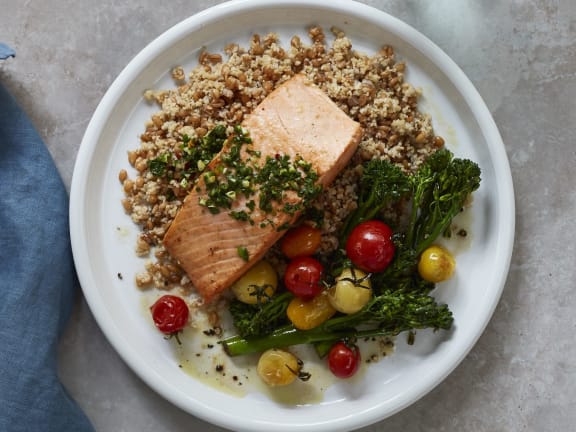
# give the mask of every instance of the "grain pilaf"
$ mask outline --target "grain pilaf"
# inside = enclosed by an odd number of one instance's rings
[[[140,138],[140,147],[128,153],[128,161],[137,173],[132,179],[124,169],[118,175],[126,195],[121,204],[141,230],[136,243],[136,254],[142,257],[152,256],[144,270],[136,276],[136,283],[141,288],[177,289],[185,293],[194,292],[189,279],[162,246],[162,238],[192,186],[178,171],[170,180],[153,175],[149,167],[150,161],[168,152],[177,152],[184,137],[202,137],[215,126],[223,124],[230,128],[240,123],[271,91],[297,73],[302,73],[324,91],[341,109],[362,126],[364,134],[356,154],[330,187],[322,192],[313,205],[323,216],[321,254],[333,251],[338,246],[337,234],[345,217],[355,209],[357,185],[362,172],[362,162],[374,158],[389,159],[407,172],[414,171],[428,155],[444,144],[444,140],[434,134],[430,117],[418,111],[417,105],[420,91],[404,80],[406,64],[396,61],[393,47],[385,46],[372,56],[355,51],[350,40],[338,29],[331,29],[334,39],[329,46],[322,28],[312,26],[308,33],[310,40],[307,44],[297,36],[292,37],[288,48],[283,48],[277,34],[253,35],[247,49],[233,43],[224,48],[225,57],[204,51],[200,54],[199,63],[189,74],[188,80],[182,66],[172,69],[172,77],[178,86],[175,90],[147,91],[144,97],[162,108],[152,116]],[[270,260],[278,260],[274,247],[269,254]]]

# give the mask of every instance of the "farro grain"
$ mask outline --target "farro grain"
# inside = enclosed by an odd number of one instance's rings
[[[392,46],[384,46],[373,55],[365,55],[354,50],[351,42],[339,28],[330,28],[334,41],[329,45],[324,31],[319,27],[311,27],[308,32],[309,42],[304,42],[300,36],[293,36],[284,49],[276,34],[253,35],[247,47],[234,43],[224,46],[224,55],[202,51],[199,56],[199,66],[190,71],[186,81],[184,69],[177,67],[171,71],[178,88],[145,92],[145,99],[156,103],[162,108],[146,123],[138,148],[128,153],[128,163],[139,172],[133,181],[127,173],[119,172],[125,195],[121,205],[146,235],[145,246],[138,242],[136,250],[153,249],[152,260],[136,279],[138,287],[155,286],[162,289],[192,289],[189,279],[164,249],[160,241],[189,191],[191,184],[183,184],[178,172],[172,180],[153,177],[148,168],[148,161],[166,152],[178,152],[183,135],[202,137],[218,123],[231,127],[240,123],[269,93],[296,73],[303,73],[318,86],[346,113],[361,124],[364,134],[356,154],[330,187],[321,194],[313,205],[323,214],[321,253],[328,253],[338,247],[337,234],[345,217],[356,208],[357,186],[362,170],[362,162],[374,158],[388,159],[408,172],[413,171],[430,153],[443,146],[444,140],[434,134],[430,117],[419,112],[417,106],[421,91],[405,81],[406,64],[396,61]],[[282,272],[285,264],[280,253],[273,247],[266,257]],[[386,214],[392,218],[399,210],[393,209]]]

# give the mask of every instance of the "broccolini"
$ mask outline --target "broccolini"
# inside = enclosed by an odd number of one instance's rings
[[[332,268],[343,269],[346,259],[341,250],[353,228],[363,221],[381,217],[381,210],[404,199],[410,201],[407,229],[396,234],[395,241],[397,245],[396,255],[392,263],[384,272],[371,275],[374,298],[362,309],[356,313],[348,315],[337,315],[312,330],[301,331],[290,325],[286,325],[285,309],[291,298],[284,293],[267,303],[248,310],[246,305],[233,305],[231,312],[240,335],[225,339],[221,342],[229,355],[240,355],[272,348],[307,343],[320,344],[345,339],[378,336],[393,336],[405,331],[428,328],[449,330],[454,319],[448,306],[438,304],[430,294],[435,285],[422,279],[415,268],[419,255],[449,228],[453,218],[462,210],[473,191],[479,188],[481,171],[477,164],[469,160],[455,158],[449,150],[442,148],[429,157],[414,174],[408,175],[390,162],[382,160],[372,160],[366,163],[359,191],[358,208],[346,219],[340,240],[341,249],[326,261],[332,262]]]
[[[263,336],[251,337],[234,336],[220,341],[229,356],[235,356],[264,351],[270,348],[280,348],[298,344],[328,342],[339,340],[379,336],[394,336],[404,331],[428,328],[449,330],[453,320],[451,312],[447,306],[437,304],[433,297],[415,292],[406,293],[401,291],[395,291],[387,290],[382,294],[373,298],[365,307],[355,314],[343,315],[330,319],[314,329],[305,331],[296,329],[293,325],[283,326]]]

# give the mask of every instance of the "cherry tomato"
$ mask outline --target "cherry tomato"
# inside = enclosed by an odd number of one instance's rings
[[[319,294],[322,290],[321,283],[323,271],[323,266],[319,261],[311,257],[298,257],[289,262],[284,275],[284,282],[287,289],[292,292],[295,296],[305,298],[311,298]]]
[[[182,298],[172,295],[164,295],[157,300],[150,308],[155,326],[163,333],[170,335],[176,333],[182,330],[187,323],[189,318],[189,310],[187,304]]]
[[[273,387],[289,385],[298,378],[302,368],[302,362],[293,354],[287,351],[273,348],[266,351],[260,356],[257,366],[257,372],[261,379],[269,386]]]
[[[346,253],[355,266],[366,272],[380,272],[386,269],[394,257],[395,251],[395,246],[392,239],[393,232],[387,224],[376,220],[372,220],[361,223],[353,229],[346,243]]]
[[[263,303],[269,300],[277,289],[278,281],[278,277],[276,271],[270,263],[262,259],[252,267],[238,280],[231,286],[231,290],[237,299],[246,304],[254,304]]]
[[[437,245],[432,245],[425,250],[421,255],[418,264],[418,271],[421,277],[428,282],[437,283],[450,279],[452,277],[455,270],[456,262],[452,254],[448,250],[441,246]]]
[[[291,229],[284,235],[280,244],[281,251],[290,259],[301,256],[310,256],[314,254],[320,245],[321,239],[321,232],[319,229],[306,225],[302,225]]]
[[[353,268],[345,268],[342,272],[336,279],[336,283],[328,291],[328,297],[331,304],[337,311],[347,314],[355,313],[362,309],[370,300],[373,294],[371,287],[371,281],[363,271]]]
[[[357,371],[359,367],[361,359],[360,352],[357,346],[352,344],[347,344],[343,342],[338,342],[333,345],[328,354],[328,364],[331,371],[337,378],[348,378],[354,375]]]
[[[336,313],[336,309],[332,306],[326,292],[325,291],[310,299],[299,297],[294,297],[287,306],[286,313],[288,318],[297,329],[304,330],[309,330],[318,326],[330,318]]]

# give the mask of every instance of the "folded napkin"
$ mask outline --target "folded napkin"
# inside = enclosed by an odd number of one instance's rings
[[[0,83],[0,431],[7,432],[25,431],[68,432],[94,431],[88,420],[58,380],[56,359],[58,340],[70,315],[77,285],[71,255],[68,227],[68,198],[63,184],[48,152],[26,115]],[[0,43],[0,56],[14,56],[14,52]]]

